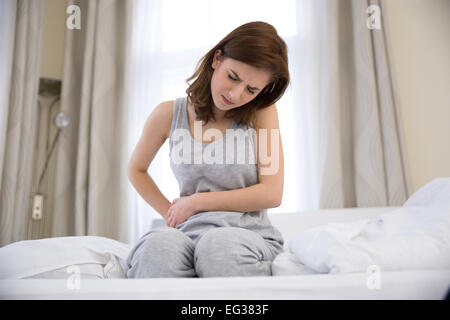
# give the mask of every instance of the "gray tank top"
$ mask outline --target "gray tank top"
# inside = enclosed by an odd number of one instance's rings
[[[255,130],[244,124],[238,124],[233,120],[231,128],[227,130],[223,137],[216,137],[212,143],[202,143],[194,139],[190,131],[187,108],[187,97],[175,99],[169,142],[171,168],[179,184],[180,196],[188,196],[200,192],[208,192],[223,191],[248,187],[258,183],[258,176],[256,159],[255,136]],[[284,241],[281,234],[276,228],[272,226],[267,216],[267,209],[249,212],[213,211],[197,213],[176,227],[190,237],[194,242],[198,241],[202,234],[212,228],[219,227],[241,227],[257,232],[276,250],[282,250]]]

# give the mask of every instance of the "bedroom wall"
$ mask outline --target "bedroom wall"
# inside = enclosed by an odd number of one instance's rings
[[[410,170],[412,189],[416,190],[436,177],[450,176],[450,39],[449,35],[450,25],[450,0],[390,0],[385,2],[387,17],[381,17],[387,20],[393,54],[393,59],[397,82],[398,95],[406,139],[406,149]]]

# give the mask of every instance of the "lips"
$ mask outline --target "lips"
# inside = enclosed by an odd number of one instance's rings
[[[222,95],[223,96],[221,96],[225,104],[230,105],[234,104],[228,100]]]

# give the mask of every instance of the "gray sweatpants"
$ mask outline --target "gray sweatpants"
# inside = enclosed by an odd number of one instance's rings
[[[132,250],[127,259],[127,267],[126,274],[127,278],[181,277],[218,277],[241,276],[271,276],[271,264],[279,252],[266,242],[262,236],[255,232],[243,228],[231,227],[219,227],[208,230],[196,243],[181,231],[174,228],[166,227],[150,231],[142,237]]]

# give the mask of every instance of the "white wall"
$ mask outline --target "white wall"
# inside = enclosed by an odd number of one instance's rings
[[[450,0],[386,0],[385,5],[385,19],[389,28],[394,67],[396,74],[399,101],[406,138],[406,148],[411,177],[412,186],[414,191],[434,178],[445,176],[450,177]]]

